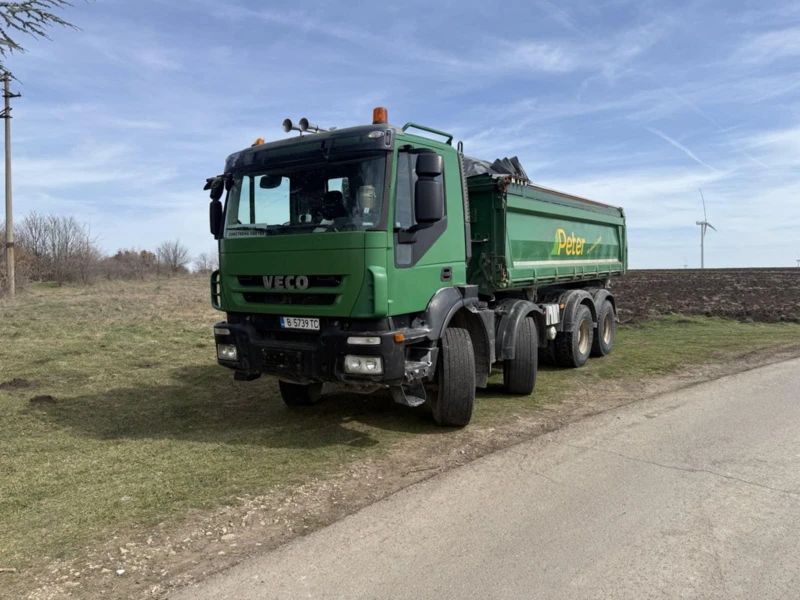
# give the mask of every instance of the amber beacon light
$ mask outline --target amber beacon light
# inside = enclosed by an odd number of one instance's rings
[[[384,107],[377,107],[373,109],[373,124],[388,124],[388,110]]]

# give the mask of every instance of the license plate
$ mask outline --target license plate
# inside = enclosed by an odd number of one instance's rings
[[[320,322],[318,318],[289,317],[285,316],[280,317],[281,328],[294,329],[311,330],[318,331],[320,328]]]

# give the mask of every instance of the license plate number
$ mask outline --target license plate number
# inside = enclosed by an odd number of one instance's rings
[[[298,329],[319,331],[320,327],[320,323],[318,318],[288,317],[284,316],[280,318],[281,327],[288,329]]]

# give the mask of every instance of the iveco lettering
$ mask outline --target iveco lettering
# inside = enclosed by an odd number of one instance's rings
[[[307,289],[309,284],[308,277],[302,275],[298,276],[283,276],[267,275],[263,278],[264,282],[264,286],[269,289],[273,288],[280,289]]]
[[[477,388],[486,388],[493,369],[502,369],[504,392],[526,396],[534,391],[539,359],[564,367],[581,367],[590,357],[607,355],[614,345],[617,305],[608,283],[627,271],[626,223],[623,209],[534,185],[516,158],[488,161],[469,157],[448,132],[409,122],[401,128],[389,124],[386,108],[375,108],[371,124],[334,130],[286,119],[283,129],[301,135],[267,143],[261,137],[250,147],[228,156],[223,174],[208,179],[205,189],[210,191],[210,228],[219,246],[220,268],[211,276],[211,303],[226,317],[214,326],[218,364],[230,368],[238,381],[251,381],[265,374],[277,377],[284,402],[290,405],[314,405],[327,386],[364,394],[386,388],[396,402],[413,407],[426,404],[440,425],[464,426],[471,420]]]

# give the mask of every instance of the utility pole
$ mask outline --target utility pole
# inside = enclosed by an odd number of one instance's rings
[[[800,267],[800,259],[796,259],[797,265],[799,269]]]
[[[18,98],[21,94],[12,94],[9,90],[11,74],[5,70],[2,74],[4,103],[4,108],[0,114],[0,118],[5,119],[5,218],[6,234],[5,239],[7,287],[9,297],[15,297],[15,268],[13,222],[12,186],[11,169],[11,138],[10,123],[11,115],[10,98]]]

